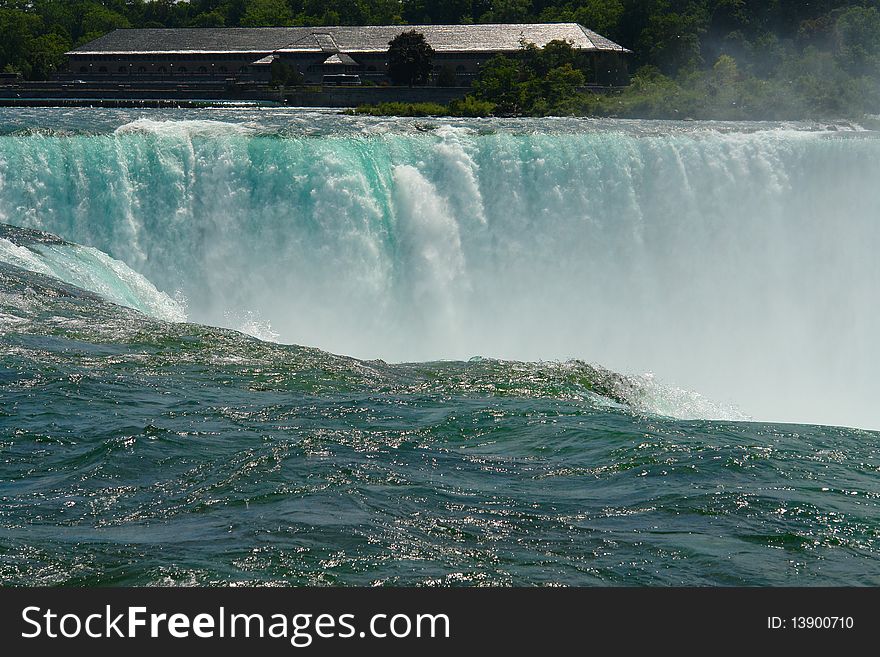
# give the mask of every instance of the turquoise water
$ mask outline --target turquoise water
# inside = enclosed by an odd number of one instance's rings
[[[880,141],[849,126],[578,121],[417,121],[344,117],[327,112],[0,110],[0,406],[0,583],[18,584],[682,585],[876,585],[880,583],[878,490],[877,331]]]

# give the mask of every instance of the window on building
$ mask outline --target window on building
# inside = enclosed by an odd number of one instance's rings
[[[202,74],[206,74],[207,72],[207,68],[204,66],[200,66],[198,69],[198,73]]]
[[[162,74],[166,74],[167,72],[167,70],[165,66],[161,66],[160,68],[159,66],[158,72]]]
[[[120,66],[118,69],[118,73],[123,74],[127,73],[127,67],[125,66]]]
[[[241,66],[239,69],[239,73],[247,73],[249,69],[248,70],[248,66]]]
[[[458,73],[462,73],[466,71],[466,69],[464,65],[458,65],[456,68],[456,72]]]
[[[147,72],[146,68],[144,66],[140,66],[139,68],[138,66],[138,72],[139,74],[143,74]]]
[[[82,73],[87,73],[88,71],[87,67],[86,66],[82,66],[79,68],[79,72]]]
[[[225,74],[226,72],[227,74],[228,70],[226,66],[221,66],[219,69],[220,72]]]
[[[103,66],[99,67],[99,73],[107,73],[108,71],[106,66]]]
[[[179,67],[178,71],[183,74],[188,73],[188,70],[186,66],[182,66],[180,67]]]

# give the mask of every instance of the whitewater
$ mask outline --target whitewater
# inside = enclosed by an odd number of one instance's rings
[[[620,122],[577,120],[368,120],[317,112],[227,110],[204,114],[108,112],[80,124],[57,116],[37,130],[20,116],[0,142],[0,222],[47,231],[107,253],[183,304],[192,321],[244,330],[260,338],[319,347],[332,352],[392,362],[493,357],[526,360],[585,359],[624,373],[650,375],[670,386],[697,392],[755,419],[880,427],[876,403],[880,321],[875,296],[880,278],[876,249],[880,235],[880,144],[872,133],[826,125]]]
[[[0,109],[0,585],[878,585],[880,514],[876,362],[880,145],[875,133],[852,125],[666,122],[565,119],[374,119],[322,111],[230,109],[181,111]]]

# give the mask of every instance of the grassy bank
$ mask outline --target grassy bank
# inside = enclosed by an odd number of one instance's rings
[[[448,104],[430,103],[412,103],[390,102],[371,105],[361,105],[347,113],[375,116],[399,116],[414,117],[437,116],[474,117],[492,116],[496,110],[495,104],[488,101],[479,100],[471,94],[462,99],[453,101]]]

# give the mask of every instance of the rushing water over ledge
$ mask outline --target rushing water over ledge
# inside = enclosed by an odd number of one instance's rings
[[[101,250],[142,274],[166,294],[186,298],[190,319],[245,330],[259,337],[323,348],[338,353],[394,361],[483,356],[524,359],[584,358],[631,373],[651,372],[670,384],[702,392],[758,418],[880,427],[875,403],[880,309],[874,301],[880,278],[876,249],[880,238],[880,142],[872,134],[801,125],[671,123],[556,120],[421,122],[397,119],[371,120],[320,113],[233,111],[167,114],[102,111],[95,117],[67,110],[49,118],[37,132],[20,116],[0,141],[0,221],[47,231]]]
[[[878,434],[855,429],[745,421],[736,406],[753,417],[876,427],[878,241],[880,146],[871,133],[799,125],[544,121],[444,121],[368,120],[311,112],[64,112],[0,112],[0,221],[56,234],[0,227],[0,583],[91,584],[343,583],[348,584],[879,584]],[[275,344],[186,319],[309,347]],[[394,365],[381,361],[452,359],[480,358]]]

